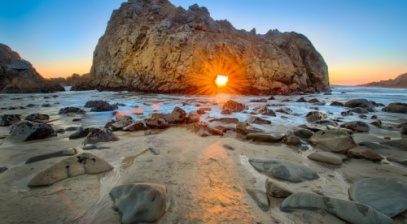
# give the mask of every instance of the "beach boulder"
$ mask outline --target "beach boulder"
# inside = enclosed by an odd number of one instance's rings
[[[276,115],[274,111],[270,109],[266,106],[260,106],[253,108],[253,112],[263,115],[268,116],[276,117]]]
[[[233,100],[229,100],[223,105],[221,114],[229,114],[235,112],[240,112],[248,108],[247,107],[247,106],[243,104]]]
[[[34,121],[42,121],[40,122],[48,121],[50,118],[50,116],[46,114],[38,113],[35,113],[31,114],[25,117],[25,120]]]
[[[356,108],[358,107],[363,108],[370,112],[373,112],[375,107],[373,103],[372,102],[367,100],[368,99],[352,99],[348,101],[343,105],[346,107],[352,108]]]
[[[249,194],[256,203],[260,209],[264,210],[262,211],[267,211],[270,209],[269,206],[269,200],[266,193],[260,190],[251,188],[246,188],[247,193]]]
[[[355,132],[368,132],[370,130],[370,126],[366,123],[361,121],[349,121],[351,122],[346,122],[341,125],[340,126],[340,127],[345,128],[351,130]]]
[[[313,123],[314,122],[327,119],[327,116],[323,113],[319,111],[312,111],[307,113],[306,118],[307,122]]]
[[[330,152],[340,153],[344,153],[348,151],[349,149],[354,147],[357,146],[355,142],[351,136],[345,131],[339,130],[321,130],[317,132],[313,135],[313,136],[309,138],[309,142],[315,146],[323,150]]]
[[[398,178],[390,177],[377,177],[373,178],[367,178],[356,182],[350,187],[349,191],[349,195],[351,199],[360,203],[367,205],[388,216],[393,217],[407,210],[407,202],[406,198],[407,194],[407,180]]]
[[[84,174],[96,174],[106,172],[112,170],[113,168],[110,164],[96,156],[92,154],[88,153],[82,153],[82,154],[64,159],[45,170],[36,175],[28,184],[29,187],[48,186],[67,178],[77,176]]]
[[[322,196],[316,194],[303,192],[298,192],[291,195],[284,200],[281,205],[280,209],[285,212],[293,211],[297,209],[314,210],[322,209],[331,214],[337,217],[350,223],[365,224],[392,224],[393,222],[391,218],[382,213],[377,211],[366,205],[354,202]]]
[[[339,156],[333,153],[329,152],[314,152],[307,156],[308,158],[309,159],[334,165],[341,165],[342,163],[342,158]]]
[[[9,126],[16,123],[21,121],[21,115],[19,114],[3,114],[2,116],[1,114],[0,122],[0,126]]]
[[[109,111],[113,111],[119,108],[117,104],[110,104],[106,101],[102,100],[92,100],[94,101],[90,101],[86,102],[84,107],[87,108],[91,108],[90,112],[100,112]]]
[[[281,133],[249,133],[246,135],[246,139],[248,140],[252,140],[258,142],[263,142],[274,143],[279,142],[284,138],[285,134]]]
[[[105,142],[114,141],[118,141],[119,139],[111,130],[103,128],[89,128],[89,133],[84,141],[84,144],[95,144],[99,142]]]
[[[77,107],[66,107],[64,108],[63,108],[59,110],[59,114],[68,114],[72,113],[77,114],[85,114],[86,112],[85,110]]]
[[[159,220],[166,210],[169,205],[169,199],[166,187],[163,185],[151,183],[137,183],[135,184],[129,184],[117,186],[112,189],[109,194],[114,204],[113,209],[119,212],[121,216],[121,224],[130,224],[144,222],[153,222]]]
[[[271,124],[272,122],[266,119],[260,117],[254,116],[250,116],[245,122],[249,123],[250,124]]]
[[[407,104],[405,103],[390,103],[390,104],[383,108],[382,111],[386,112],[395,113],[407,113]]]
[[[105,125],[105,128],[108,128],[114,131],[118,130],[122,130],[125,127],[131,125],[134,121],[132,117],[128,116],[124,115],[126,116],[119,116],[115,117],[115,119],[109,122]]]
[[[29,158],[25,163],[27,164],[44,160],[51,158],[57,157],[68,156],[72,156],[76,154],[77,152],[76,148],[70,148],[68,149],[62,150],[55,152],[43,154]]]
[[[304,181],[318,179],[319,175],[309,168],[305,166],[286,161],[282,160],[259,159],[253,158],[255,159],[249,159],[250,164],[257,170],[264,173],[270,177],[295,183],[303,182]]]
[[[379,154],[372,150],[366,147],[362,146],[359,146],[352,148],[347,152],[347,156],[351,158],[362,159],[364,159],[369,160],[374,162],[378,162],[382,160],[382,158]]]
[[[55,131],[51,125],[44,123],[37,123],[29,121],[20,121],[22,122],[15,123],[11,128],[8,138],[14,141],[27,141],[34,140],[43,139],[55,136],[57,135]]]
[[[89,128],[79,127],[79,129],[72,133],[69,137],[69,139],[74,139],[86,137],[89,133],[90,129]]]
[[[277,198],[285,198],[292,194],[293,192],[288,186],[275,180],[271,178],[267,178],[265,182],[265,184],[266,194],[272,197]]]

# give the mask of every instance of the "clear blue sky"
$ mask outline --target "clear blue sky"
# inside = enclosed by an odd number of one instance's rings
[[[407,72],[407,0],[221,0],[171,0],[174,5],[186,8],[195,3],[201,6],[206,6],[214,19],[228,19],[236,28],[250,30],[255,27],[258,33],[264,33],[271,29],[278,29],[282,31],[295,31],[306,35],[325,59],[328,65],[332,84],[356,84],[384,79],[393,78],[398,75]],[[89,71],[92,61],[93,52],[98,40],[104,32],[108,21],[113,10],[118,8],[123,0],[0,0],[0,42],[8,45],[32,63],[43,76],[48,77],[68,76],[75,72],[81,74]]]

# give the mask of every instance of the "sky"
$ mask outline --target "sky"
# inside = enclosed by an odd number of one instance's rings
[[[283,32],[293,31],[304,34],[309,39],[324,58],[328,66],[331,84],[355,85],[375,81],[390,79],[407,72],[407,0],[220,0],[170,0],[174,5],[186,8],[195,3],[207,7],[212,17],[217,20],[226,19],[232,23],[235,28],[249,30],[256,28],[257,33],[262,34],[273,28]],[[0,43],[4,43],[19,53],[25,59],[31,62],[39,73],[45,77],[66,77],[76,73],[83,74],[89,72],[92,62],[93,53],[99,38],[103,35],[113,10],[119,8],[123,0],[0,0]]]

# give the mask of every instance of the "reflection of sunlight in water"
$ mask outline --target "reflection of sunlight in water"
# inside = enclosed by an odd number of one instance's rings
[[[217,223],[235,221],[241,223],[253,223],[254,221],[248,205],[242,201],[242,197],[245,191],[238,183],[236,169],[231,158],[229,158],[224,149],[220,146],[219,142],[209,146],[209,147],[204,150],[197,161],[199,169],[192,187],[192,203],[198,205],[198,208],[193,210],[195,211],[190,214],[190,219],[192,223],[200,222],[207,223]]]

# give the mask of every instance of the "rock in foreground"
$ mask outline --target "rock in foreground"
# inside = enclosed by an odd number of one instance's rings
[[[113,208],[121,214],[121,223],[125,224],[129,224],[143,222],[152,222],[156,221],[165,213],[167,206],[167,190],[165,186],[159,184],[143,183],[139,183],[135,184],[128,184],[115,187],[110,191],[110,195],[114,203]]]
[[[228,84],[224,88],[225,92],[254,94],[265,93],[274,93],[278,94],[302,91],[313,92],[330,91],[327,65],[322,57],[316,50],[310,41],[303,35],[294,32],[282,33],[277,30],[271,30],[263,35],[256,34],[255,30],[248,32],[236,29],[226,20],[216,21],[210,17],[208,10],[195,4],[186,10],[181,7],[176,7],[167,0],[156,1],[132,0],[122,4],[120,8],[114,11],[109,22],[105,33],[100,39],[94,53],[91,75],[98,88],[102,90],[129,90],[168,93],[192,93],[209,94],[216,93],[217,89],[214,80],[218,74],[226,75],[230,78]]]
[[[367,205],[391,217],[393,217],[407,210],[407,202],[406,198],[407,194],[407,181],[402,179],[389,177],[380,177],[376,178],[369,178],[361,180],[355,183],[349,190],[349,194],[351,199],[356,201]]]
[[[44,171],[36,175],[28,184],[29,187],[45,186],[50,185],[67,178],[77,176],[84,174],[96,174],[106,172],[112,170],[113,168],[110,164],[96,156],[92,154],[88,153],[83,153],[77,156],[67,158],[55,164]]]
[[[288,181],[295,183],[311,180],[317,179],[320,177],[316,173],[309,168],[305,166],[296,164],[291,162],[280,160],[256,159],[249,159],[250,164],[256,169],[268,175],[268,176]]]
[[[391,218],[365,205],[349,201],[326,197],[315,194],[303,192],[299,192],[293,194],[284,200],[281,206],[281,211],[291,211],[297,209],[304,209],[311,210],[322,209],[350,223],[365,224],[392,224],[393,222]]]

